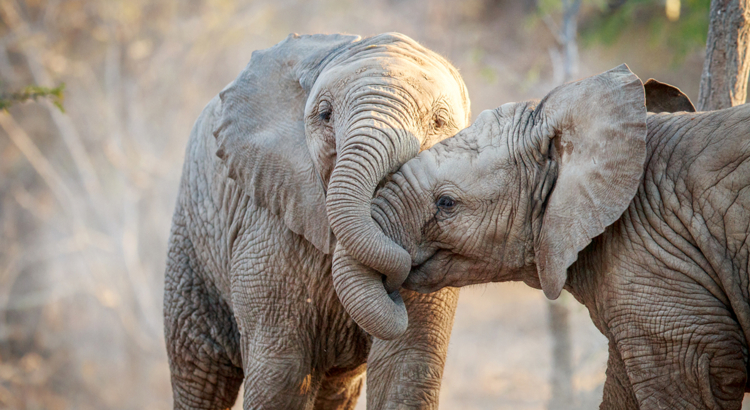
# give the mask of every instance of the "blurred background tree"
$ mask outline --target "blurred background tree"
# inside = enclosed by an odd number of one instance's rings
[[[187,136],[202,107],[241,71],[253,50],[270,47],[291,33],[345,32],[369,35],[387,31],[401,31],[450,59],[460,69],[470,93],[474,115],[505,102],[540,97],[559,83],[549,49],[559,46],[543,15],[560,22],[562,7],[557,1],[476,0],[456,1],[381,0],[0,0],[0,82],[6,90],[21,90],[30,83],[52,90],[65,83],[65,114],[46,98],[31,104],[15,104],[0,113],[0,281],[0,409],[169,409],[171,394],[162,334],[161,303],[166,246]],[[552,396],[549,380],[553,359],[544,295],[519,283],[463,289],[441,393],[442,408],[544,409]],[[577,78],[595,74],[625,62],[643,79],[651,77],[677,85],[696,100],[704,55],[709,2],[681,0],[677,20],[667,18],[667,2],[661,0],[612,2],[582,0],[578,17],[580,43]],[[579,304],[569,303],[570,384],[580,409],[599,408],[608,345]]]

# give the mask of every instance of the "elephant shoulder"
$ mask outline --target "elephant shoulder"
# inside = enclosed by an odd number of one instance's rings
[[[750,184],[750,141],[747,137],[750,133],[750,105],[745,104],[727,109],[705,113],[705,117],[696,125],[694,133],[696,142],[691,149],[696,151],[696,160],[690,170],[698,184],[707,188],[715,187],[726,191],[730,197],[734,198],[745,206],[750,205],[750,192],[746,189]]]
[[[213,133],[221,118],[221,102],[217,95],[206,105],[193,125],[186,147],[178,202],[178,206],[187,207],[189,202],[203,203],[213,195],[210,194],[220,188],[227,179],[227,171],[215,154],[216,150],[216,143]]]
[[[717,111],[699,112],[662,113],[649,116],[649,159],[647,163],[647,173],[659,178],[660,189],[673,193],[670,198],[691,198],[691,201],[680,201],[674,205],[675,209],[685,206],[689,208],[695,203],[701,203],[712,208],[717,215],[725,214],[728,206],[746,206],[750,209],[750,192],[746,189],[750,184],[750,144],[747,137],[750,123],[750,104]]]

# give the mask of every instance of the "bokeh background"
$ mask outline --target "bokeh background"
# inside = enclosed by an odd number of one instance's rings
[[[404,33],[448,58],[461,71],[470,93],[473,115],[506,102],[541,97],[567,77],[578,78],[601,72],[624,62],[644,80],[651,77],[676,85],[696,100],[703,62],[708,19],[709,0],[583,0],[576,15],[578,37],[568,38],[558,35],[565,22],[563,6],[577,5],[579,1],[462,0],[257,0],[0,0],[0,98],[31,84],[47,87],[64,86],[63,113],[50,98],[14,105],[0,115],[0,409],[171,409],[171,392],[162,332],[161,305],[167,240],[186,141],[193,123],[206,103],[243,69],[253,50],[272,46],[290,33],[346,32],[365,36],[393,30]],[[567,330],[553,337],[549,317],[553,309],[540,292],[514,283],[462,289],[441,395],[441,409],[514,409],[599,408],[607,354],[606,339],[593,327],[586,310],[566,294],[558,304],[567,316]],[[563,371],[563,393],[553,393],[552,374]],[[555,346],[570,358],[561,366]]]

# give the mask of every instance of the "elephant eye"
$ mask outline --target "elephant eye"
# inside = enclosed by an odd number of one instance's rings
[[[332,111],[329,107],[329,109],[319,113],[319,117],[323,122],[328,123],[330,122],[332,113]]]
[[[435,116],[433,120],[433,129],[438,130],[445,126],[445,121],[439,116]]]
[[[443,210],[448,211],[452,210],[455,206],[456,205],[456,201],[452,197],[447,195],[443,195],[437,200],[436,204],[439,209]]]
[[[318,117],[321,121],[328,124],[331,120],[333,108],[331,102],[326,99],[322,99],[319,103],[317,109]]]

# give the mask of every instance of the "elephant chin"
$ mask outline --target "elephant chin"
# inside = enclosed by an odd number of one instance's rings
[[[333,254],[332,269],[334,287],[341,302],[354,321],[367,332],[378,339],[387,340],[396,339],[406,332],[408,325],[408,317],[404,303],[398,291],[388,294],[384,286],[381,274],[357,261],[338,243]]]

